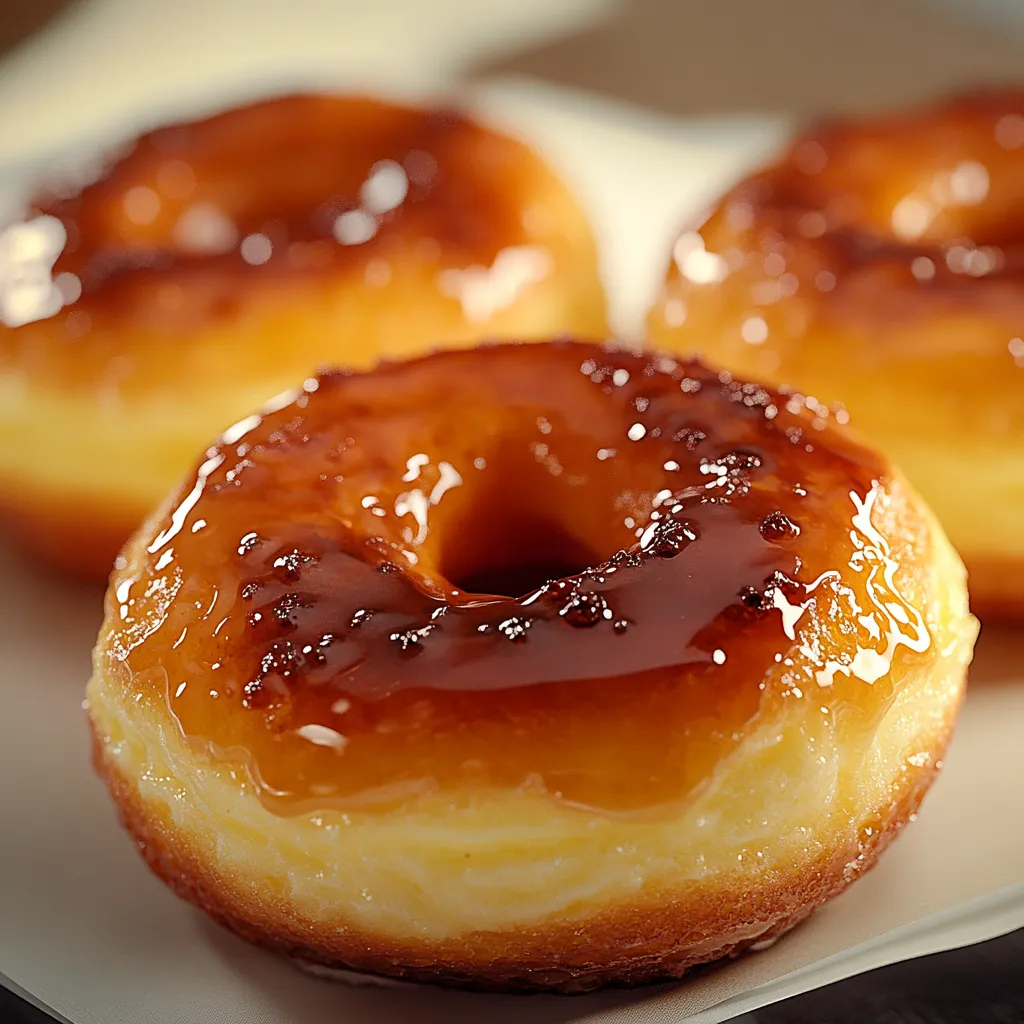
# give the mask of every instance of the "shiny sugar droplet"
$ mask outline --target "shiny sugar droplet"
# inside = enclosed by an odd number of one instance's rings
[[[795,538],[800,535],[800,528],[784,512],[777,510],[765,516],[760,525],[760,533],[765,540],[774,543]]]
[[[602,619],[607,608],[607,602],[601,594],[593,592],[574,593],[561,610],[560,615],[571,625],[577,627],[590,627],[595,625]]]
[[[695,525],[685,521],[668,519],[659,522],[648,538],[644,548],[646,552],[656,557],[669,558],[676,556],[698,538],[698,533]]]

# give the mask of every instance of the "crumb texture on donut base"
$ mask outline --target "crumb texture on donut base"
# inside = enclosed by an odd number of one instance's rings
[[[953,100],[925,109],[816,127],[799,136],[777,161],[731,188],[702,223],[684,231],[675,244],[663,289],[648,318],[649,334],[659,346],[679,354],[705,356],[744,376],[784,383],[825,403],[843,402],[858,433],[890,455],[932,507],[968,568],[973,607],[986,617],[1024,618],[1024,540],[1018,527],[1024,495],[1024,466],[1015,442],[1024,435],[1024,294],[1020,184],[1024,152],[1014,128],[1024,122],[1024,93],[1013,90]]]
[[[172,706],[170,671],[191,664],[185,686],[217,687],[207,715],[254,715],[230,700],[226,683],[197,660],[184,638],[166,651],[149,598],[169,581],[172,565],[215,550],[219,528],[235,554],[231,520],[214,521],[216,508],[234,508],[238,487],[200,497],[187,511],[212,518],[211,535],[187,529],[176,494],[125,548],[125,565],[113,575],[87,696],[96,760],[145,859],[172,888],[245,937],[310,963],[412,980],[490,989],[583,991],[605,984],[634,984],[678,976],[690,967],[765,942],[798,922],[868,869],[917,808],[939,766],[959,707],[977,626],[967,611],[963,567],[932,515],[898,474],[887,473],[855,528],[886,546],[889,593],[903,603],[894,623],[918,615],[928,643],[887,647],[885,672],[845,660],[846,670],[821,672],[832,656],[871,653],[856,640],[856,591],[821,591],[792,622],[784,616],[796,608],[777,590],[774,605],[736,623],[728,657],[743,669],[737,676],[702,675],[705,688],[735,677],[757,707],[700,783],[671,803],[618,812],[571,802],[546,785],[499,786],[465,770],[444,786],[377,807],[332,804],[280,813],[268,796],[251,760],[216,752],[196,733],[185,735]],[[609,403],[631,420],[643,404],[651,434],[672,412],[651,412],[660,401],[704,410],[690,393],[700,372],[708,398],[770,440],[790,422],[770,396],[692,366],[653,372],[635,357],[590,346],[556,348],[549,380],[531,371],[530,359],[547,355],[531,345],[517,352],[484,353],[509,402],[518,387],[564,391],[569,401]],[[835,550],[802,550],[812,566],[850,558],[850,580],[874,574],[857,539],[838,523],[817,522],[825,499],[810,495],[805,506],[789,494],[786,507],[805,510],[803,539],[820,533]],[[335,381],[311,395],[304,413],[363,387],[404,388],[412,376],[477,358],[472,354],[397,369],[375,381]],[[571,476],[573,451],[552,418],[543,422],[548,453],[561,456],[556,482]],[[775,661],[750,658],[757,627],[775,629],[789,620]],[[280,562],[311,608],[316,603],[313,573],[287,557]],[[843,450],[831,427],[813,435],[818,455],[799,457],[810,472],[831,445]],[[131,679],[130,644],[152,645],[145,679]],[[287,603],[281,636],[301,636],[303,608]],[[347,453],[358,467],[361,424],[345,416]],[[723,722],[685,738],[697,760]],[[793,455],[792,437],[769,448],[779,474]],[[733,502],[783,500],[783,493],[758,496],[754,488],[735,490]],[[376,404],[375,425],[402,414]],[[346,749],[357,759],[360,736],[353,732]],[[772,399],[773,416],[765,422],[760,405]],[[638,703],[650,684],[636,679]],[[648,445],[685,444],[662,436]],[[165,524],[173,519],[179,532],[169,539]],[[576,413],[590,423],[589,405]]]

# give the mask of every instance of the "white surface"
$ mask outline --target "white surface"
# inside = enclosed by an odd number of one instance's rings
[[[115,822],[109,798],[88,769],[88,746],[80,702],[99,614],[99,591],[41,575],[7,551],[0,555],[0,971],[79,1024],[328,1024],[403,1022],[615,1021],[620,1024],[719,1020],[880,963],[984,938],[1024,924],[1024,745],[1018,740],[1024,715],[1024,644],[1019,638],[983,636],[975,679],[946,769],[917,822],[867,878],[773,948],[667,989],[570,999],[486,997],[424,990],[380,991],[321,982],[215,928],[150,876]],[[274,81],[370,81],[394,92],[435,90],[471,35],[476,45],[539,30],[530,18],[547,7],[548,28],[600,6],[581,0],[562,5],[532,0],[500,5],[501,18],[471,23],[471,5],[445,0],[434,17],[413,16],[422,6],[396,2],[267,4],[265,13],[286,45],[280,52],[239,19],[239,3],[184,0],[178,5],[106,0],[63,24],[51,41],[34,44],[0,73],[0,135],[10,158],[27,159],[42,148],[149,122],[164,111],[207,108],[224,96],[266,91]],[[523,85],[489,87],[475,101],[489,116],[534,140],[577,186],[596,220],[618,327],[635,331],[676,225],[773,144],[785,126],[764,121],[666,122],[575,95]],[[194,39],[194,61],[183,58]]]

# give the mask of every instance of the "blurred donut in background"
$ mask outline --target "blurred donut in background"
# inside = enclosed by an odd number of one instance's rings
[[[954,98],[927,109],[817,127],[798,137],[777,162],[733,187],[698,227],[684,231],[675,244],[663,290],[648,319],[654,343],[679,354],[703,353],[740,374],[791,385],[799,392],[793,403],[844,403],[854,427],[893,458],[934,509],[968,567],[974,609],[990,617],[1024,618],[1024,459],[1020,453],[1024,432],[1024,92],[1005,91]]]
[[[196,122],[164,127],[141,137],[93,183],[67,194],[50,190],[0,234],[0,514],[23,543],[47,560],[86,574],[106,576],[123,541],[187,468],[196,450],[225,426],[326,362],[364,369],[379,360],[494,338],[536,339],[565,331],[600,337],[605,331],[604,302],[591,230],[576,198],[531,148],[453,111],[416,109],[360,97],[300,95],[255,103]]]

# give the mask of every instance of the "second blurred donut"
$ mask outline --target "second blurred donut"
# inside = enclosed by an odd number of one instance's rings
[[[379,360],[492,338],[540,338],[564,331],[599,336],[605,332],[604,303],[591,231],[578,202],[539,157],[523,144],[448,110],[418,110],[363,98],[304,95],[266,101],[145,135],[99,179],[77,192],[42,196],[0,235],[0,512],[25,542],[49,560],[91,574],[106,574],[123,539],[173,485],[199,443],[323,362],[364,368]]]
[[[969,570],[972,603],[983,615],[1024,619],[1024,460],[1024,91],[961,97],[924,110],[820,127],[798,137],[778,162],[734,186],[698,228],[683,232],[675,245],[664,288],[648,322],[655,343],[680,354],[703,353],[741,375],[792,385],[811,403],[840,401],[848,408],[852,425],[892,457],[935,510]]]

